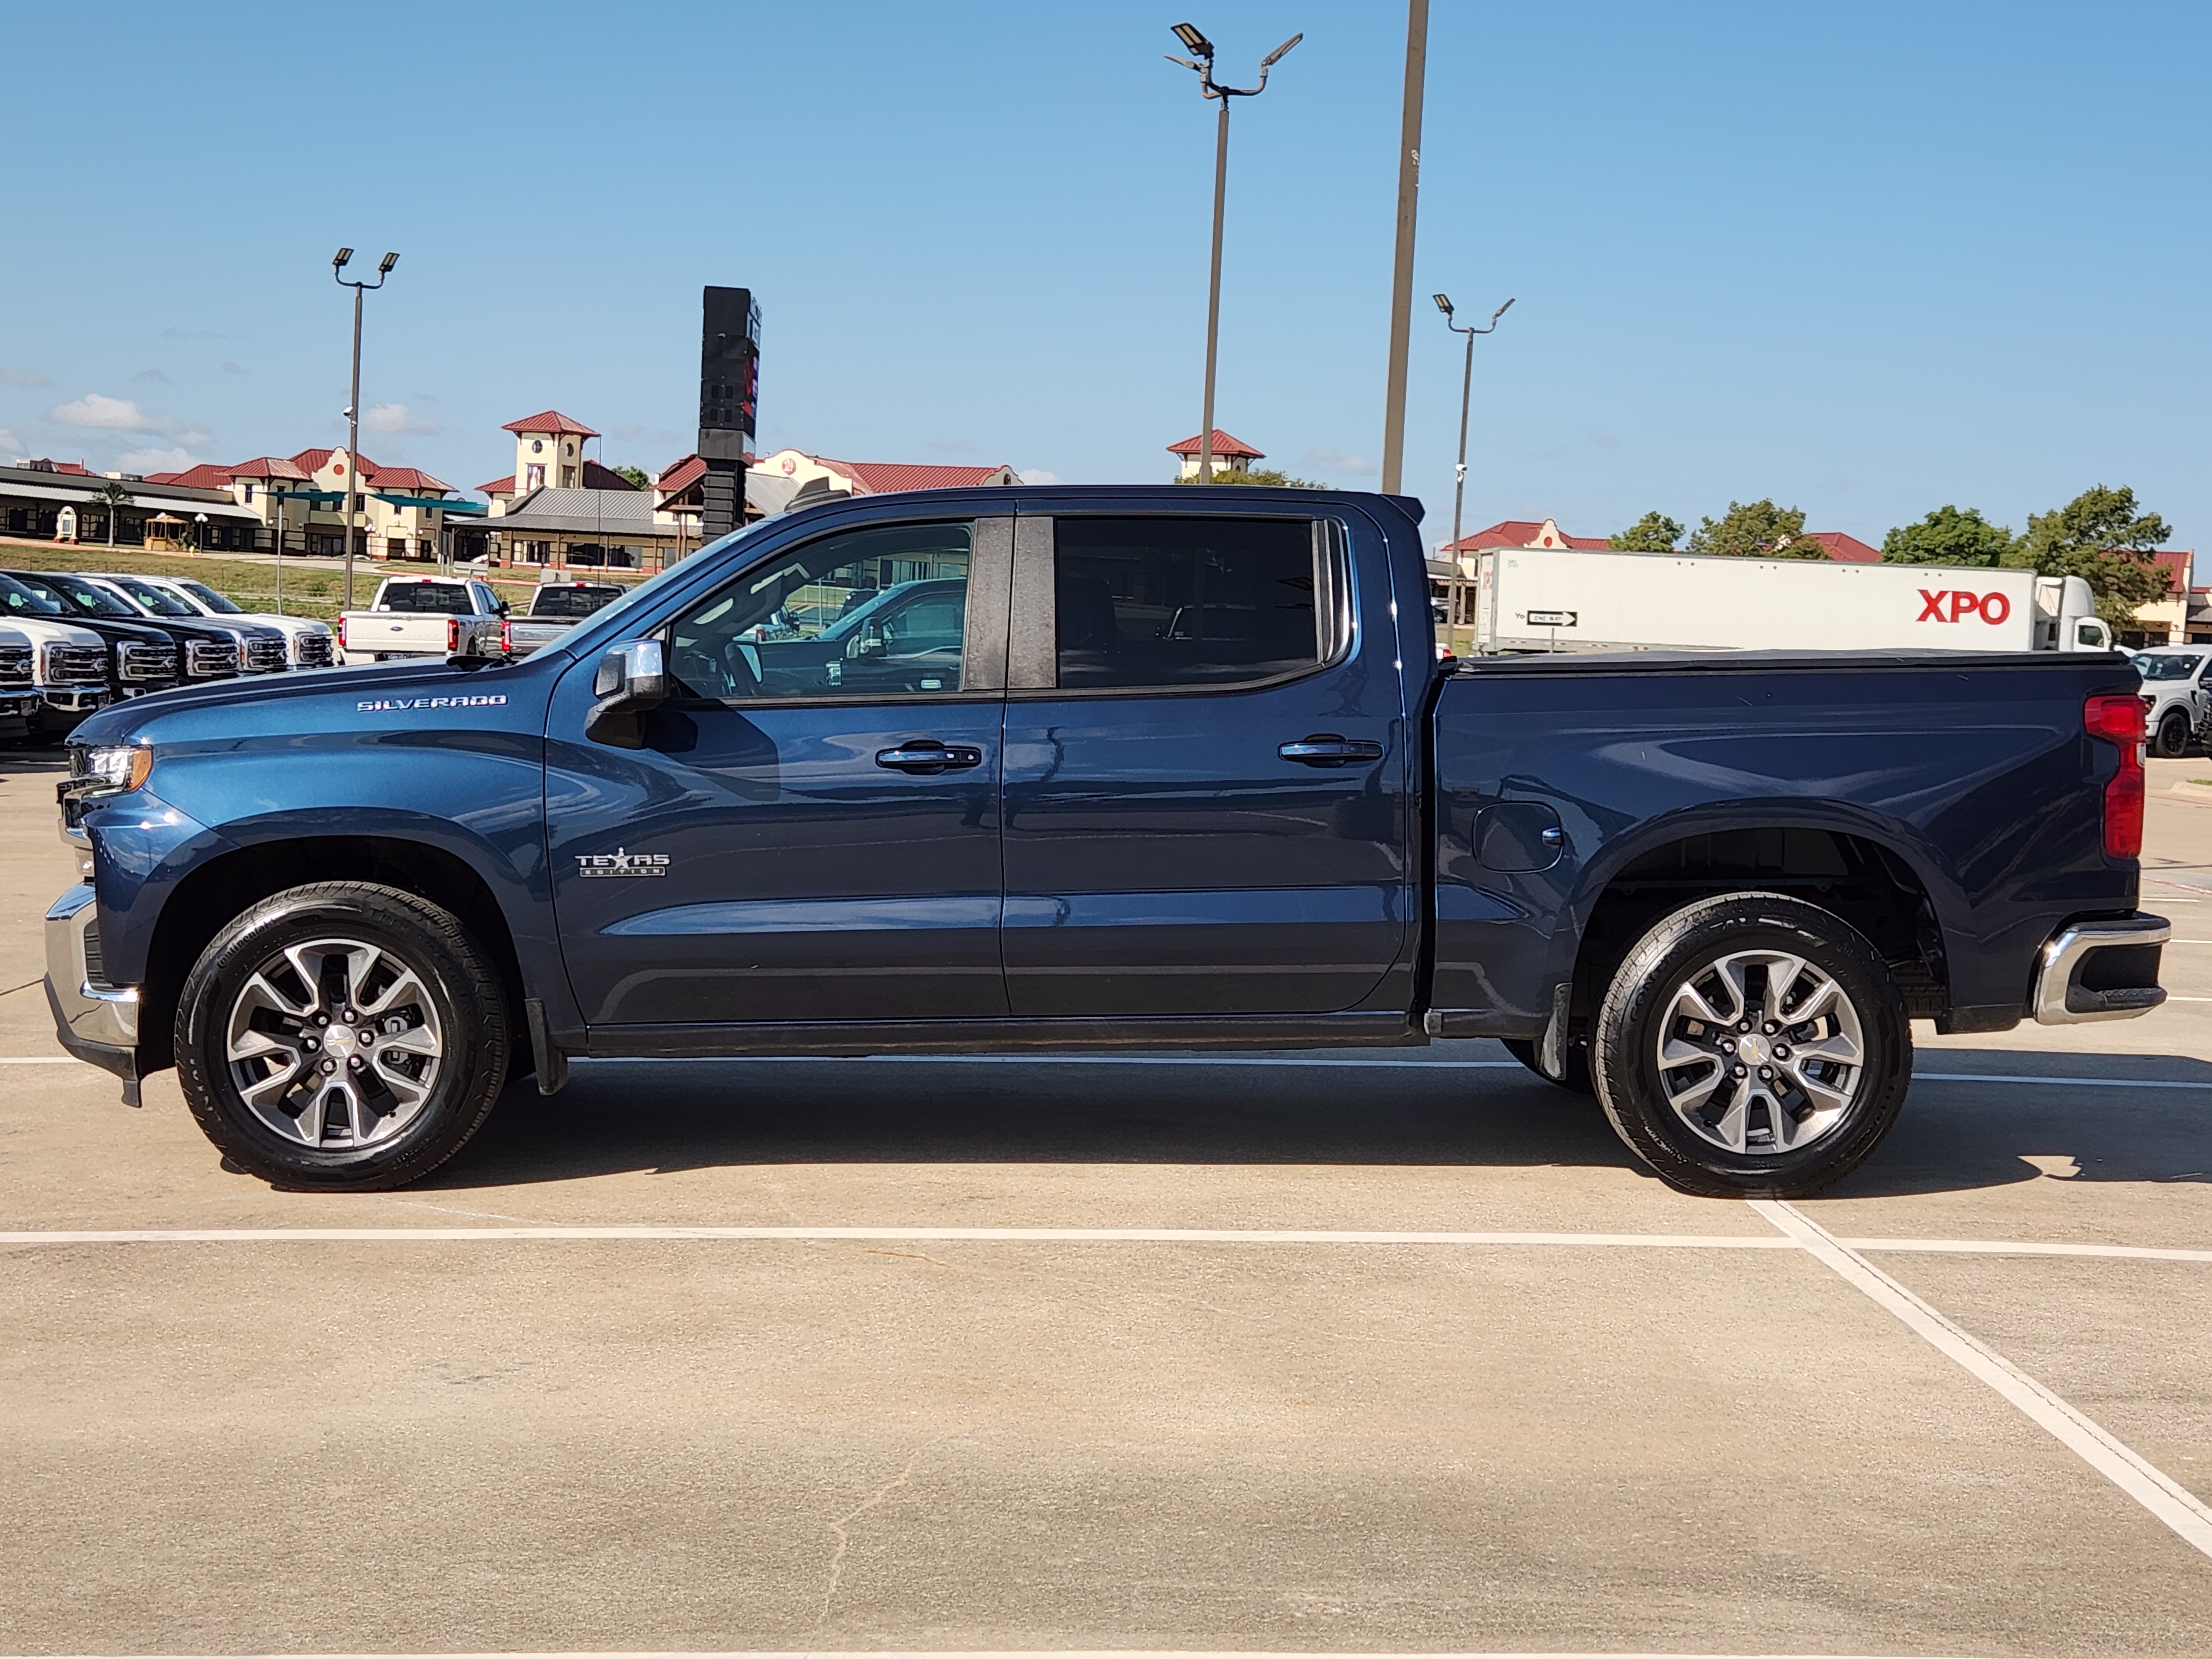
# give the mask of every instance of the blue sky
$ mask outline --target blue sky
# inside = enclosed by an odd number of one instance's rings
[[[326,267],[337,245],[404,257],[368,308],[363,450],[471,486],[512,464],[501,422],[552,405],[603,430],[605,460],[656,467],[691,447],[700,284],[751,285],[764,310],[762,443],[864,460],[996,461],[1069,480],[1152,480],[1198,422],[1212,126],[1167,27],[1187,15],[1214,38],[1232,80],[1294,30],[1306,40],[1235,113],[1218,422],[1295,472],[1372,488],[1380,447],[1403,11],[1390,3],[607,6],[27,7],[12,15],[0,128],[14,225],[0,250],[0,457],[40,453],[110,466],[284,453],[342,437],[349,311]],[[2203,4],[1439,4],[1432,18],[1407,483],[1448,532],[1460,360],[1426,295],[1443,289],[1469,313],[1519,301],[1478,355],[1468,523],[1549,514],[1578,533],[1608,532],[1654,506],[1685,520],[1768,494],[1865,538],[1948,501],[2014,525],[2093,483],[2131,483],[2186,544],[2212,538],[2212,485],[2203,468],[2208,127],[2201,113],[2212,15]]]

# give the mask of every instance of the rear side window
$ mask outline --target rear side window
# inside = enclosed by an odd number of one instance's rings
[[[1057,683],[1063,689],[1171,688],[1252,682],[1283,677],[1316,665],[1328,652],[1316,609],[1317,543],[1311,521],[1208,518],[1058,518],[1054,526]]]
[[[614,586],[541,588],[534,597],[530,613],[536,617],[585,617],[592,614],[619,596],[623,590]]]

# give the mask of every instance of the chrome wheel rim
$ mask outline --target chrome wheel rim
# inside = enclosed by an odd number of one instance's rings
[[[240,1100],[262,1124],[289,1142],[324,1150],[355,1149],[392,1139],[419,1116],[435,1086],[446,1056],[442,1029],[425,978],[413,965],[385,946],[332,936],[287,946],[258,965],[234,998],[225,1030],[225,1060],[230,1080]]]
[[[1748,950],[1720,956],[1692,971],[1674,991],[1654,1049],[1660,1086],[1670,1110],[1698,1138],[1735,1154],[1767,1155],[1799,1151],[1828,1137],[1841,1127],[1863,1087],[1865,1036],[1858,1011],[1833,977],[1803,957],[1779,950]]]

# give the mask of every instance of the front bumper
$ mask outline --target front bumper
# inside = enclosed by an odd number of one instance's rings
[[[106,981],[98,930],[98,911],[94,888],[88,882],[70,889],[51,907],[46,916],[46,992],[62,1046],[73,1056],[108,1071],[124,1080],[125,1101],[136,1105],[139,1079],[138,1056],[140,998],[138,988],[113,986]]]
[[[2060,928],[2039,951],[2030,1002],[2037,1022],[2047,1024],[2086,1023],[2139,1017],[2163,1004],[2167,994],[2156,983],[2162,946],[2171,937],[2171,926],[2165,919],[2139,913],[2122,919],[2071,921]]]
[[[40,696],[46,708],[63,713],[92,713],[106,706],[113,700],[111,690],[103,685],[99,687],[75,686],[48,686],[40,688]]]

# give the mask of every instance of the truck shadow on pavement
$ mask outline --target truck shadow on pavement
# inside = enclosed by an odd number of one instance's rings
[[[1054,1058],[1033,1062],[884,1060],[708,1061],[579,1065],[564,1092],[545,1099],[526,1081],[514,1086],[471,1146],[425,1184],[462,1188],[726,1166],[824,1164],[1045,1164],[1638,1168],[1592,1100],[1541,1082],[1513,1066],[1316,1066],[1287,1057],[1279,1064],[1109,1063]],[[1916,1085],[1898,1125],[1873,1158],[1830,1193],[1872,1198],[2002,1186],[2051,1177],[2139,1182],[2212,1182],[2212,1066],[2172,1058],[2071,1054],[2063,1060],[2065,1076],[2203,1080],[2206,1091],[1923,1080]],[[2012,1051],[1943,1049],[1922,1055],[1922,1071],[2033,1077],[2039,1056]],[[1503,1058],[1491,1044],[1468,1044],[1467,1058]]]

